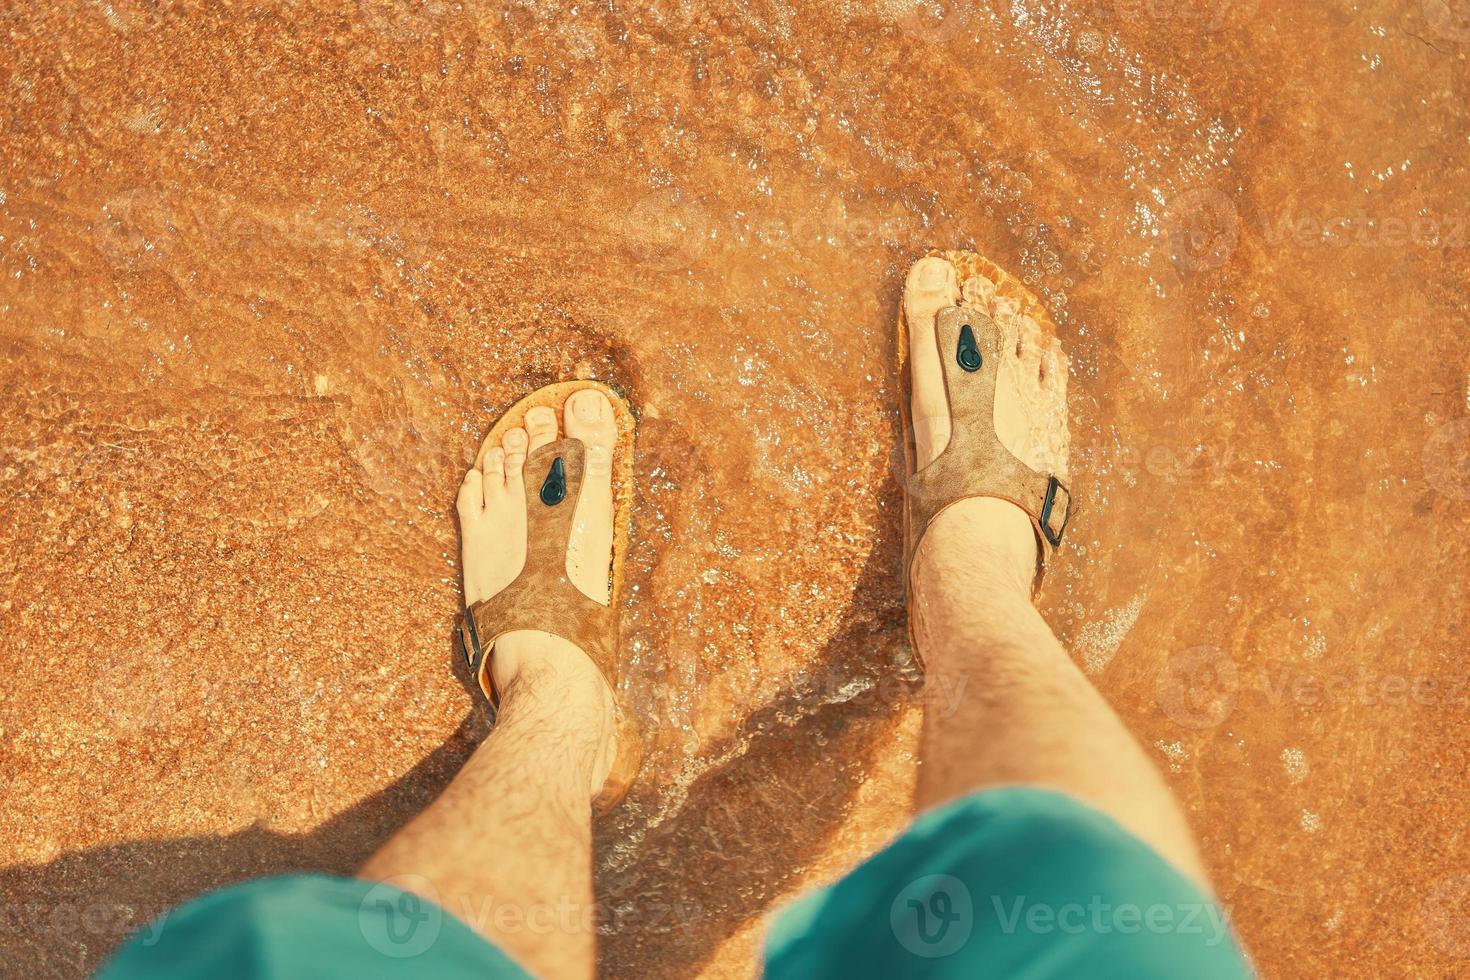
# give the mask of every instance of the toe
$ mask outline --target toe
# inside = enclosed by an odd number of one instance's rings
[[[959,296],[955,268],[945,259],[931,256],[920,260],[911,268],[905,286],[905,306],[906,320],[911,332],[911,345],[917,345],[920,338],[914,338],[913,333],[927,335],[933,345],[935,318],[938,311],[957,302]]]
[[[615,436],[614,418],[611,404],[601,392],[589,388],[573,394],[564,407],[564,425],[568,436],[582,441],[590,447],[597,446],[610,450]]]
[[[611,451],[616,438],[615,418],[612,406],[604,394],[591,388],[574,393],[565,406],[564,426],[568,436],[582,441],[587,446],[586,457],[587,476],[605,483],[611,479]]]
[[[579,422],[593,424],[609,415],[610,406],[605,396],[599,391],[592,389],[586,389],[574,393],[568,400],[566,408],[566,419],[568,426]]]
[[[1001,355],[1004,371],[1012,371],[1019,366],[1027,346],[1027,341],[1020,317],[1014,315],[996,314],[993,319],[998,331],[998,349]]]
[[[603,393],[592,389],[585,389],[572,395],[564,406],[564,424],[568,437],[580,440],[586,448],[584,478],[574,523],[576,529],[569,543],[567,568],[572,581],[582,592],[598,602],[609,602],[608,571],[613,542],[612,451],[616,438],[615,414],[611,404]]]
[[[989,314],[993,311],[996,292],[996,284],[986,276],[976,274],[966,281],[962,289],[963,301],[968,306]]]
[[[1039,376],[1044,347],[1046,340],[1038,323],[1031,316],[1020,317],[1015,350],[1016,356],[1020,358],[1031,376]]]
[[[1065,396],[1070,370],[1069,361],[1061,346],[1060,341],[1054,339],[1046,349],[1043,359],[1043,381],[1046,387]]]
[[[485,490],[489,493],[504,487],[506,468],[506,453],[503,446],[495,446],[487,452],[482,462]]]
[[[511,489],[506,482],[506,441],[519,443],[524,451],[526,436],[523,430],[513,430],[519,435],[505,434],[499,444],[486,447],[476,468],[466,475],[458,500],[461,523],[461,553],[465,602],[469,606],[500,591],[518,575],[525,556],[525,507],[522,488]]]
[[[905,285],[904,306],[908,340],[913,398],[911,408],[917,464],[920,469],[933,460],[949,441],[950,423],[944,391],[942,369],[935,328],[938,311],[959,302],[959,289],[955,267],[945,259],[930,256],[918,261],[911,269]]]
[[[465,474],[458,493],[456,504],[458,513],[462,522],[478,519],[484,507],[483,482],[481,471],[472,468]]]
[[[525,416],[525,426],[529,439],[528,452],[534,452],[538,449],[556,440],[558,434],[557,415],[551,407],[538,406],[528,410]]]
[[[522,479],[524,466],[528,452],[529,436],[525,429],[517,427],[507,431],[503,437],[505,481],[508,486],[519,485]]]

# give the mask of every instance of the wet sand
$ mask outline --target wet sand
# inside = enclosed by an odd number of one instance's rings
[[[1470,483],[1467,176],[1470,19],[1441,1],[1296,6],[1222,0],[975,5],[935,20],[894,4],[546,5],[479,14],[455,4],[114,2],[49,4],[1,14],[0,317],[4,435],[0,442],[0,795],[0,957],[40,975],[80,976],[135,926],[178,900],[236,878],[299,868],[349,871],[445,784],[486,727],[450,643],[459,594],[453,494],[484,430],[528,388],[576,374],[620,383],[642,408],[627,677],[650,734],[644,781],[599,834],[599,897],[620,927],[604,941],[606,972],[618,976],[748,975],[763,912],[805,884],[832,878],[879,845],[908,818],[921,699],[908,654],[898,577],[900,459],[892,328],[904,269],[928,247],[976,247],[1024,278],[1050,305],[1072,359],[1075,520],[1043,609],[1066,644],[1169,774],[1245,942],[1265,975],[1452,975],[1470,958],[1466,608]]]

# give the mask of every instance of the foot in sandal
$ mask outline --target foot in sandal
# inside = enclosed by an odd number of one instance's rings
[[[1060,540],[1072,502],[1066,487],[1069,438],[1066,421],[1067,360],[1042,304],[1013,278],[973,252],[951,252],[923,258],[911,268],[905,287],[901,347],[906,349],[910,400],[906,408],[910,423],[907,554],[910,565],[921,564],[929,571],[970,574],[982,562],[982,574],[1033,594],[1038,588],[1046,560]],[[987,543],[982,557],[970,546],[978,539]]]
[[[636,738],[614,699],[617,610],[612,605],[621,562],[615,562],[626,539],[632,415],[617,394],[594,382],[568,382],[539,390],[506,413],[491,432],[461,486],[457,502],[461,533],[466,616],[461,625],[462,643],[470,668],[493,704],[530,672],[543,674],[547,685],[557,687],[567,716],[581,720],[582,751],[592,752],[590,793],[598,810],[609,809],[626,791],[637,765]]]

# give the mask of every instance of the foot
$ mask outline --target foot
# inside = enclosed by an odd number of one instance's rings
[[[936,332],[937,314],[946,307],[960,305],[986,312],[998,324],[1003,336],[1003,358],[998,370],[994,415],[995,432],[1003,445],[1029,467],[1067,479],[1068,436],[1065,411],[1068,362],[1057,340],[1048,337],[1033,318],[1021,314],[1017,300],[997,294],[996,284],[978,274],[961,283],[955,265],[942,257],[927,257],[914,264],[906,281],[904,303],[909,349],[916,465],[920,470],[940,455],[949,442],[951,423]],[[917,595],[928,582],[990,582],[1029,598],[1035,572],[1037,541],[1028,515],[1017,506],[997,498],[974,498],[951,505],[931,523],[915,556],[912,585]]]
[[[526,461],[529,454],[565,435],[582,441],[586,447],[585,472],[568,548],[567,569],[571,582],[587,596],[605,605],[610,601],[608,574],[613,546],[612,454],[617,435],[615,412],[606,397],[596,390],[581,390],[569,397],[560,414],[548,407],[534,407],[525,414],[524,426],[507,429],[498,445],[485,445],[475,466],[465,476],[456,502],[461,528],[465,602],[467,607],[498,593],[519,576],[527,555]],[[543,692],[555,697],[569,730],[588,742],[575,756],[589,760],[589,790],[594,796],[604,784],[615,756],[612,692],[591,659],[570,641],[541,631],[522,630],[508,633],[497,639],[491,664],[492,678],[501,696],[501,713],[514,713],[517,700]]]

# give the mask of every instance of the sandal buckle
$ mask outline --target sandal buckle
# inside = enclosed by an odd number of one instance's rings
[[[1066,526],[1070,518],[1071,499],[1070,492],[1055,476],[1049,476],[1046,492],[1039,519],[1040,528],[1047,541],[1055,548],[1060,545]],[[1051,519],[1059,490],[1063,497],[1063,510],[1060,524],[1053,531]]]
[[[460,629],[460,637],[461,645],[469,669],[473,673],[483,656],[472,609],[466,608],[463,618],[463,624]]]

